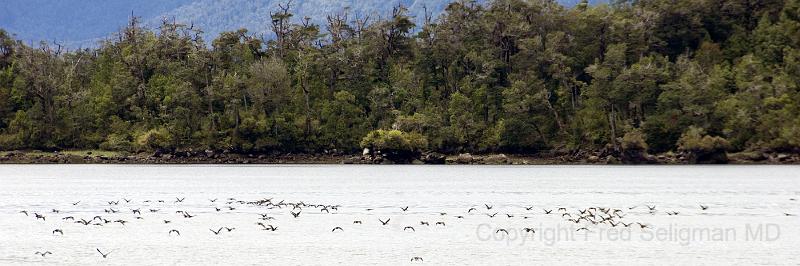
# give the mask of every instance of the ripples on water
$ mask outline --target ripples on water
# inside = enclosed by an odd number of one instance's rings
[[[800,215],[800,168],[791,166],[671,167],[573,167],[291,166],[237,167],[205,166],[0,166],[0,264],[94,264],[265,265],[457,264],[506,265],[597,263],[653,264],[716,263],[757,264],[798,264],[800,219],[787,214]],[[621,209],[619,222],[632,223],[629,229],[582,221],[578,225],[568,221],[561,207],[577,218],[579,210],[596,207]],[[267,200],[341,206],[329,214],[307,206],[297,219],[290,214],[292,207],[241,204],[234,201]],[[68,216],[88,220],[98,215],[111,221],[126,220],[126,224],[83,225],[61,219]],[[237,228],[230,232],[223,230],[218,236],[208,230],[222,227]],[[278,231],[265,231],[257,222],[278,227]],[[45,221],[34,219],[34,211],[47,217]],[[758,228],[762,229],[761,239],[751,239]],[[261,214],[269,214],[275,220],[259,220]],[[45,258],[34,254],[38,251],[51,251]],[[95,249],[111,253],[105,260]],[[175,211],[185,211],[196,217],[188,218]],[[120,212],[111,214],[103,212],[111,207]],[[173,229],[180,230],[180,236],[167,233]],[[59,227],[65,235],[51,233]],[[423,258],[424,262],[411,262],[414,257]],[[119,205],[109,206],[108,201],[120,201]],[[524,232],[524,228],[533,228],[537,233]],[[141,209],[141,215],[132,213],[131,209]],[[335,227],[342,227],[343,231],[330,232]],[[652,214],[646,205],[657,207]],[[386,226],[380,224],[387,219],[392,219]],[[642,230],[637,223],[649,225]],[[178,204],[175,198],[187,198]],[[543,209],[554,211],[548,216]],[[419,225],[424,220],[431,226]]]

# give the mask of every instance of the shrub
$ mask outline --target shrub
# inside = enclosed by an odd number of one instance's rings
[[[125,136],[117,134],[110,134],[103,143],[98,146],[103,150],[112,151],[133,151],[133,143]]]
[[[18,134],[0,134],[0,151],[4,151],[17,149],[23,145],[22,140],[21,142]]]
[[[645,140],[644,134],[639,130],[632,130],[624,135],[621,142],[622,149],[626,151],[643,151],[648,149],[648,146]]]
[[[427,141],[425,137],[417,133],[408,133],[398,130],[376,130],[369,133],[361,140],[361,148],[368,148],[383,155],[388,159],[397,162],[408,162],[414,159],[420,155],[423,149],[427,149]]]
[[[623,162],[628,163],[643,163],[647,162],[647,158],[646,153],[648,146],[645,140],[646,138],[642,131],[638,129],[633,129],[625,134],[621,139],[622,154],[622,158]]]
[[[171,137],[168,131],[164,128],[157,129],[152,129],[140,135],[136,139],[136,143],[140,149],[151,151],[158,150],[167,149],[167,150],[171,148]]]
[[[730,143],[722,137],[706,135],[704,129],[692,126],[685,132],[679,140],[678,143],[679,150],[688,153],[690,161],[694,163],[726,163],[728,160],[726,151],[730,149]]]

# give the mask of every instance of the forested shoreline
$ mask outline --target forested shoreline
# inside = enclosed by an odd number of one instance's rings
[[[268,38],[243,29],[223,33],[214,40],[204,40],[202,29],[167,19],[156,29],[144,28],[137,18],[94,49],[68,50],[51,41],[29,46],[0,29],[0,150],[58,150],[77,149],[131,152],[227,151],[245,154],[326,153],[355,154],[366,148],[396,157],[417,156],[423,152],[536,154],[554,151],[601,151],[625,158],[674,152],[714,157],[718,153],[751,151],[800,152],[800,0],[662,0],[614,1],[608,5],[564,7],[549,0],[495,0],[483,5],[464,0],[451,3],[443,15],[416,26],[401,5],[384,18],[342,12],[328,15],[326,24],[318,25],[294,16],[284,4],[263,25],[275,34]]]

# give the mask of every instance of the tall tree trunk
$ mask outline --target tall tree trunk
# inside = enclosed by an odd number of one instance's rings
[[[614,105],[611,105],[611,110],[609,114],[609,118],[611,133],[611,142],[614,147],[617,147],[616,136],[617,136],[616,131],[616,108],[614,108]]]

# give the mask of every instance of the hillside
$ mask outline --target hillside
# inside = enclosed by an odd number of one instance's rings
[[[205,30],[207,40],[216,37],[219,32],[244,28],[259,32],[266,31],[266,25],[270,12],[274,12],[278,4],[286,1],[270,0],[147,0],[140,1],[114,0],[4,0],[4,7],[0,9],[0,27],[15,34],[17,38],[29,42],[57,40],[70,46],[90,46],[124,26],[131,14],[142,17],[151,26],[158,24],[162,18],[175,18],[186,23],[194,23]],[[402,4],[408,7],[412,15],[422,20],[425,7],[435,15],[440,14],[451,0],[397,0],[375,1],[341,0],[294,0],[293,11],[299,15],[295,18],[311,17],[321,22],[327,14],[339,12],[348,7],[355,13],[361,14],[384,15],[391,11],[392,7]],[[579,0],[559,0],[563,5],[571,6]]]

